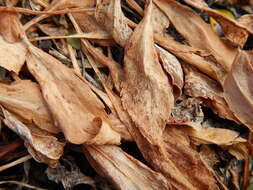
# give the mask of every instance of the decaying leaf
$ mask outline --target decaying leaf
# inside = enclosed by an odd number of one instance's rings
[[[165,32],[168,27],[169,27],[170,23],[170,22],[166,15],[154,4],[153,6],[152,17],[152,23],[154,31],[154,33],[161,33]]]
[[[111,181],[118,190],[144,190],[142,189],[149,190],[153,190],[160,189],[167,190],[171,189],[170,183],[164,176],[159,173],[152,170],[120,149],[119,147],[107,145],[101,146],[96,146],[90,145],[88,146],[83,146],[84,152],[92,166],[96,169],[99,174],[105,177]]]
[[[209,55],[214,57],[217,62],[227,71],[229,71],[236,55],[237,50],[233,48],[220,39],[216,33],[212,30],[211,26],[205,23],[197,13],[196,13],[190,8],[181,4],[176,1],[172,0],[155,0],[156,5],[166,14],[173,25],[176,29],[187,41],[192,47],[200,49],[206,51]]]
[[[18,134],[25,142],[29,146],[28,151],[33,150],[34,152],[32,152],[31,151],[32,157],[34,153],[40,155],[41,155],[46,158],[50,162],[45,162],[49,164],[51,163],[51,166],[54,167],[56,162],[60,158],[63,153],[65,143],[59,142],[58,139],[51,134],[36,127],[32,125],[26,125],[21,122],[12,114],[3,108],[2,108],[4,115],[5,119],[4,120],[5,124],[12,130]],[[45,160],[37,159],[40,157],[35,156],[35,159],[40,162]]]
[[[182,90],[184,83],[183,71],[180,63],[175,56],[170,53],[162,48],[158,46],[156,46],[156,48],[160,62],[161,62],[163,67],[168,74],[170,76],[173,87],[173,89],[174,97],[176,98],[180,96],[181,96]]]
[[[215,19],[220,25],[225,35],[228,40],[242,48],[246,42],[249,35],[250,33],[251,35],[253,31],[248,29],[247,27],[241,24],[234,19],[230,18],[215,10],[208,7],[204,0],[184,0],[186,3],[196,8],[206,12],[207,13],[211,16],[215,18]]]
[[[156,139],[159,139],[165,126],[165,122],[170,116],[171,109],[173,105],[174,97],[172,93],[172,88],[169,83],[168,79],[159,63],[153,39],[153,31],[151,21],[152,2],[149,4],[144,17],[140,24],[136,27],[130,39],[125,47],[124,70],[125,77],[123,83],[121,92],[123,105],[134,122],[138,127],[143,135],[152,142]],[[156,137],[152,136],[156,133]]]
[[[247,14],[242,16],[238,19],[238,21],[239,23],[244,26],[250,31],[251,31],[251,34],[253,34],[253,15],[251,14]]]
[[[106,30],[110,33],[115,41],[123,47],[124,47],[132,32],[132,29],[127,25],[125,17],[121,9],[121,7],[120,0],[112,0],[114,1],[108,0],[99,0],[96,6],[96,11],[95,16],[97,21],[100,25],[104,26]]]
[[[28,125],[30,124],[34,124],[41,129],[53,133],[57,133],[61,131],[55,126],[54,127],[53,121],[51,117],[48,112],[48,110],[45,104],[38,85],[32,81],[26,80],[19,80],[9,85],[5,84],[0,84],[0,103],[4,108],[10,112],[14,113],[20,117],[23,123]]]
[[[99,100],[80,76],[76,75],[72,69],[68,68],[56,59],[39,49],[29,44],[29,53],[27,60],[28,67],[31,72],[39,83],[42,90],[42,93],[52,115],[56,126],[60,127],[64,134],[67,140],[75,144],[90,143],[102,144],[106,143],[113,144],[120,144],[120,135],[112,130],[108,121],[106,112],[105,112],[103,103]]]
[[[195,69],[191,67],[188,65],[184,64],[185,81],[184,92],[185,94],[190,96],[193,97],[197,97],[202,98],[206,100],[205,104],[221,117],[227,119],[232,120],[238,123],[240,123],[238,120],[231,111],[228,106],[224,98],[222,87],[214,80],[199,72]]]
[[[56,168],[47,168],[46,173],[49,179],[57,183],[59,183],[61,182],[64,188],[64,189],[69,190],[73,189],[74,187],[75,186],[79,184],[87,184],[93,187],[95,187],[95,181],[91,178],[87,176],[84,175],[79,169],[75,162],[71,162],[65,159],[64,160],[68,165],[71,168],[69,169],[59,163]]]
[[[233,63],[231,71],[228,74],[226,78],[223,86],[224,92],[224,97],[229,107],[236,117],[252,131],[253,129],[253,87],[252,79],[253,73],[253,53],[249,51],[250,52],[244,51],[239,51],[237,56]]]

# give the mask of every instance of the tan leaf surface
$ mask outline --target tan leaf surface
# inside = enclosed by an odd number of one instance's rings
[[[224,98],[222,87],[214,80],[199,72],[195,69],[185,64],[184,65],[185,80],[184,93],[189,96],[194,97],[198,97],[203,98],[207,100],[207,106],[209,106],[216,113],[221,117],[227,119],[232,120],[238,123],[240,123],[238,120],[231,111],[228,106]]]
[[[169,27],[170,23],[170,22],[167,16],[154,4],[153,6],[152,15],[152,23],[154,31],[154,33],[162,33],[167,31],[165,30]]]
[[[99,0],[97,3],[95,16],[97,21],[100,25],[104,26],[106,30],[110,33],[115,41],[123,47],[124,47],[128,40],[132,32],[132,29],[127,25],[125,17],[121,9],[121,1],[119,0]]]
[[[188,42],[192,47],[207,51],[211,55],[215,58],[218,63],[221,64],[226,71],[229,71],[237,52],[236,49],[233,48],[220,39],[216,33],[212,30],[211,26],[205,23],[198,14],[193,11],[192,9],[177,2],[173,0],[155,0],[156,5],[166,14],[173,25],[176,29]]]
[[[124,67],[125,77],[123,83],[121,92],[123,105],[136,125],[140,128],[142,135],[151,140],[159,139],[165,126],[165,122],[170,116],[171,109],[174,103],[174,98],[172,93],[172,89],[170,85],[167,77],[159,63],[154,44],[153,37],[153,31],[151,21],[152,2],[150,4],[143,19],[140,24],[136,27],[129,41],[125,47]],[[156,133],[156,137],[152,136]]]
[[[18,74],[25,61],[25,58],[27,51],[24,45],[20,42],[22,33],[22,26],[17,15],[12,13],[5,12],[1,12],[0,15],[0,26],[1,24],[0,31],[0,66],[1,66],[10,71],[13,71]]]
[[[166,179],[164,176],[159,173],[152,170],[142,163],[131,156],[127,154],[118,147],[114,146],[107,145],[101,146],[95,146],[91,145],[89,146],[83,146],[84,152],[92,166],[96,169],[99,174],[102,175],[110,180],[118,190],[130,190],[128,189],[135,190],[155,190],[160,189],[167,190],[171,189],[170,183]]]
[[[156,46],[156,48],[160,62],[161,62],[163,67],[168,74],[170,76],[173,87],[173,91],[175,99],[176,98],[182,95],[182,89],[184,84],[184,80],[183,71],[180,63],[176,57],[172,54],[162,48],[158,46]]]
[[[222,28],[222,30],[228,40],[242,48],[246,42],[249,35],[253,33],[253,30],[244,25],[237,21],[233,19],[228,17],[217,11],[208,7],[204,0],[184,0],[186,3],[196,8],[206,12],[208,14],[214,18],[219,23]]]
[[[120,144],[120,135],[112,130],[107,120],[107,116],[102,103],[91,90],[81,77],[76,75],[72,69],[68,68],[56,59],[39,49],[30,45],[29,48],[30,52],[27,58],[28,67],[30,71],[39,83],[42,90],[42,93],[52,115],[56,126],[60,127],[64,134],[67,140],[75,144],[90,143],[105,144],[103,143],[116,144]]]
[[[7,110],[19,116],[24,124],[34,124],[38,127],[44,130],[53,133],[57,133],[61,131],[55,126],[54,127],[53,121],[49,113],[40,91],[39,86],[35,83],[31,81],[27,80],[20,80],[13,83],[9,85],[0,83],[0,104]]]
[[[253,73],[253,53],[245,51],[240,51],[237,56],[232,66],[231,70],[228,74],[223,86],[224,92],[224,97],[229,107],[237,118],[252,131],[253,129],[253,85],[252,81]]]
[[[247,14],[242,16],[238,19],[238,22],[245,27],[250,31],[251,31],[251,35],[253,32],[253,15],[251,14]]]
[[[4,120],[5,124],[12,130],[18,134],[30,147],[28,150],[34,150],[36,154],[42,155],[43,156],[49,160],[56,161],[60,158],[63,153],[64,148],[65,144],[58,141],[58,139],[51,134],[36,127],[32,125],[26,125],[21,122],[13,115],[9,112],[3,108],[2,108],[4,115],[5,119]],[[37,161],[42,161],[44,160],[37,159]],[[34,153],[32,151],[32,157]],[[35,157],[35,159],[37,158],[39,157]]]

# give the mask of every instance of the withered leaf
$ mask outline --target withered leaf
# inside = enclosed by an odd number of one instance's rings
[[[96,6],[96,11],[95,16],[97,21],[100,25],[104,26],[106,30],[110,33],[115,41],[123,47],[124,47],[132,32],[132,30],[127,24],[125,21],[126,20],[124,15],[121,9],[121,1],[119,0],[112,0],[114,1],[108,0],[99,0]]]
[[[144,18],[136,28],[125,47],[124,70],[125,77],[122,86],[122,90],[121,92],[123,105],[129,114],[131,118],[141,131],[142,135],[151,141],[153,141],[161,136],[162,132],[165,127],[165,122],[170,116],[171,109],[174,103],[174,98],[170,84],[167,77],[159,63],[153,40],[153,30],[151,22],[152,2],[149,2],[149,5],[145,12],[146,12]],[[156,134],[156,138],[152,135]]]
[[[38,84],[28,80],[20,80],[15,82],[14,82],[9,85],[0,83],[0,104],[7,110],[19,116],[24,124],[34,124],[38,127],[44,130],[53,133],[57,133],[61,131],[55,126],[54,127],[53,121],[51,117],[48,112],[48,110],[41,94]]]
[[[197,48],[204,50],[214,57],[219,64],[227,71],[229,71],[237,52],[236,49],[233,48],[220,39],[216,33],[212,30],[211,26],[205,23],[197,13],[196,13],[190,8],[179,3],[179,2],[172,0],[155,0],[156,5],[166,14],[173,25],[176,29],[187,41],[192,47]]]
[[[97,171],[101,175],[105,177],[111,181],[118,190],[144,190],[142,189],[149,190],[155,190],[160,189],[167,190],[171,189],[170,183],[164,176],[159,173],[152,170],[142,163],[124,152],[119,147],[107,145],[99,146],[89,145],[85,145],[87,146],[83,146],[84,151],[90,163]]]
[[[170,23],[170,22],[166,15],[154,4],[153,6],[152,17],[152,23],[154,31],[154,33],[162,33],[167,31],[165,30],[169,27]]]
[[[233,64],[231,70],[228,74],[226,78],[223,86],[224,92],[224,97],[229,107],[237,118],[244,124],[252,131],[253,129],[253,85],[252,81],[253,73],[253,53],[249,51],[250,52],[244,51],[239,51],[239,52]]]
[[[74,71],[63,64],[53,57],[39,49],[29,44],[29,53],[27,59],[28,68],[39,83],[42,91],[43,96],[52,114],[56,126],[60,127],[64,134],[67,140],[75,144],[90,143],[105,144],[103,143],[120,144],[120,135],[112,130],[108,121],[107,120],[107,116],[102,103],[80,76],[76,75]]]
[[[208,7],[204,0],[183,0],[183,1],[192,6],[203,11],[204,11],[214,18],[220,25],[225,35],[228,40],[242,48],[246,42],[249,35],[250,34],[252,34],[252,30],[250,30],[244,25],[243,25],[239,22],[233,19],[228,17],[217,11]]]
[[[161,62],[163,67],[168,74],[170,76],[173,87],[173,89],[174,97],[176,98],[180,96],[181,96],[182,90],[184,83],[183,71],[180,63],[176,57],[172,54],[162,48],[158,46],[156,46],[156,48],[160,62]]]
[[[28,151],[35,151],[35,154],[38,154],[44,156],[48,161],[52,160],[52,165],[50,166],[54,166],[54,165],[61,156],[63,153],[65,143],[59,142],[58,139],[51,134],[36,127],[32,125],[26,125],[21,122],[12,114],[3,108],[2,108],[4,115],[5,119],[4,120],[5,124],[12,130],[18,134],[25,142],[29,146]],[[40,162],[41,161],[45,161],[37,158],[40,158],[36,156],[35,155],[35,159]],[[32,156],[34,155],[34,152],[31,152]],[[51,163],[49,162],[45,162],[49,164]]]
[[[192,97],[197,97],[202,98],[206,100],[206,106],[210,107],[216,113],[221,117],[227,119],[232,120],[238,123],[240,123],[229,108],[224,98],[223,91],[222,87],[214,80],[196,70],[188,65],[184,64],[183,66],[185,75],[185,80],[184,93]]]

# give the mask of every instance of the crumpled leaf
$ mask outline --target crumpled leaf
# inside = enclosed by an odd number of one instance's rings
[[[161,137],[163,129],[165,128],[165,122],[170,116],[171,109],[174,103],[174,98],[172,92],[172,88],[169,83],[168,79],[159,63],[153,40],[153,31],[151,21],[152,2],[150,2],[143,19],[135,29],[130,39],[125,47],[124,68],[125,77],[122,86],[121,94],[122,96],[122,102],[124,107],[127,111],[131,118],[144,136],[152,142]],[[156,133],[156,137],[152,136]]]
[[[4,122],[9,128],[15,132],[25,141],[25,145],[28,145],[28,151],[30,152],[33,157],[34,155],[34,153],[42,156],[42,160],[37,156],[34,157],[38,162],[44,162],[48,164],[52,167],[54,167],[58,160],[61,156],[63,153],[65,143],[59,142],[58,139],[51,134],[36,127],[32,125],[26,125],[19,121],[14,115],[3,108],[2,109],[5,117]],[[46,158],[46,160],[43,159],[43,157]]]
[[[61,182],[64,188],[64,189],[69,190],[73,189],[74,187],[75,186],[79,184],[87,184],[93,187],[95,187],[95,181],[91,178],[87,176],[84,175],[79,169],[75,162],[71,162],[65,159],[62,159],[69,165],[70,169],[68,169],[64,166],[59,163],[56,168],[47,168],[46,173],[48,177],[48,179],[57,183],[59,183]]]
[[[236,117],[245,125],[252,131],[253,129],[253,85],[252,81],[253,73],[253,52],[239,51],[237,56],[233,63],[231,71],[228,73],[223,86],[224,92],[224,97],[229,107]]]
[[[211,26],[205,23],[197,13],[196,13],[190,8],[181,4],[176,1],[172,0],[155,0],[156,5],[166,14],[173,25],[176,29],[187,41],[192,47],[200,49],[206,51],[209,55],[213,56],[218,63],[227,71],[229,71],[237,52],[237,50],[233,48],[220,39],[216,33],[212,30]]]
[[[169,27],[170,23],[170,22],[166,15],[161,11],[159,7],[157,7],[154,3],[152,13],[152,23],[154,31],[154,33],[162,33],[167,31],[165,30]]]
[[[244,26],[250,31],[251,31],[251,34],[253,34],[253,15],[251,14],[247,14],[242,16],[238,19],[238,21],[239,23]]]
[[[27,57],[27,64],[30,71],[39,83],[45,100],[53,117],[56,126],[58,126],[63,132],[67,140],[74,144],[91,143],[102,144],[106,143],[113,144],[120,144],[120,135],[111,129],[103,104],[96,96],[80,76],[76,75],[72,69],[68,68],[56,59],[48,54],[37,48],[29,44],[29,53]]]
[[[0,83],[0,104],[7,110],[18,115],[24,124],[34,124],[41,129],[53,133],[57,133],[61,131],[55,126],[54,127],[53,121],[51,117],[48,112],[48,110],[45,104],[38,85],[32,81],[26,80],[20,80],[15,82],[14,82],[9,85]]]
[[[83,149],[86,156],[90,163],[95,169],[99,174],[105,177],[111,181],[117,189],[122,190],[153,190],[162,189],[167,190],[171,189],[170,183],[164,176],[159,173],[152,170],[142,163],[124,152],[119,147],[107,145],[99,146],[89,145],[91,146],[83,146]]]
[[[232,120],[238,123],[240,123],[240,122],[234,115],[229,108],[224,98],[222,87],[214,80],[199,72],[195,69],[191,67],[188,65],[184,64],[183,69],[184,67],[185,78],[184,93],[192,97],[197,97],[202,98],[207,100],[206,102],[206,106],[210,107],[216,113],[221,117],[227,119]]]
[[[53,8],[54,10],[58,9],[57,10],[69,8],[77,8],[77,7],[79,8],[84,7],[82,8],[93,7],[95,6],[95,0],[84,0],[86,1],[78,0],[70,0],[72,1],[66,0],[53,0],[50,5],[47,9],[48,10]]]
[[[207,4],[206,4],[204,0],[184,0],[186,3],[196,8],[206,12],[207,13],[215,19],[220,25],[225,35],[228,40],[242,48],[246,42],[249,35],[250,33],[251,35],[253,31],[252,30],[248,30],[248,28],[236,21],[236,20],[226,16],[220,12],[214,9],[209,8]]]
[[[175,99],[176,98],[182,95],[182,89],[184,84],[184,80],[183,71],[180,63],[175,56],[162,48],[158,46],[156,46],[156,48],[160,62],[161,62],[163,67],[168,74],[170,76],[173,87],[173,91]]]
[[[126,20],[124,15],[121,9],[121,1],[119,0],[99,0],[97,3],[95,16],[97,21],[100,25],[104,26],[106,30],[110,33],[115,41],[123,47],[124,47],[132,32],[132,30],[127,24],[125,21]]]

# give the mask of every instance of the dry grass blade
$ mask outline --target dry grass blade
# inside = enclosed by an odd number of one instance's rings
[[[14,161],[10,163],[6,164],[2,166],[0,166],[0,172],[12,167],[24,162],[32,158],[30,155],[26,155],[28,156],[25,156]]]
[[[0,181],[0,184],[6,184],[7,183],[14,184],[25,187],[30,189],[41,190],[46,190],[46,189],[38,187],[32,185],[17,181],[13,181],[9,180],[10,181]]]

